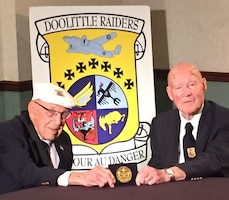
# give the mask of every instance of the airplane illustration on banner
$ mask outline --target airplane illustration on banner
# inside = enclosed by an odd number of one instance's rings
[[[115,50],[111,51],[104,50],[103,46],[102,45],[107,42],[116,37],[118,35],[114,32],[111,33],[92,40],[88,40],[85,34],[82,38],[81,38],[74,36],[64,36],[63,40],[69,44],[69,49],[67,49],[67,52],[70,53],[77,53],[90,54],[90,53],[98,55],[104,57],[112,58],[114,54],[115,55],[119,54],[121,50],[121,46],[119,45],[116,46]]]

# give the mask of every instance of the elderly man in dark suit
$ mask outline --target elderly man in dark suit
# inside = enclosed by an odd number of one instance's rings
[[[157,116],[152,120],[151,129],[151,133],[152,158],[147,166],[140,170],[136,178],[136,185],[146,184],[151,185],[172,181],[187,180],[194,180],[206,177],[229,177],[229,109],[223,107],[213,102],[205,100],[204,94],[207,88],[206,80],[201,74],[196,67],[188,63],[180,63],[171,69],[168,75],[168,85],[166,90],[170,100],[174,102],[176,109],[163,113]],[[192,129],[189,131],[188,127]]]
[[[36,83],[32,100],[29,102],[27,111],[22,112],[20,116],[16,116],[11,120],[4,122],[0,124],[0,193],[4,193],[27,188],[45,185],[58,186],[78,185],[89,186],[97,186],[102,187],[106,185],[114,188],[115,179],[111,171],[100,166],[98,166],[86,172],[76,172],[71,171],[72,161],[73,161],[71,140],[68,135],[63,129],[66,119],[70,114],[69,109],[75,106],[74,98],[65,90],[51,83]]]

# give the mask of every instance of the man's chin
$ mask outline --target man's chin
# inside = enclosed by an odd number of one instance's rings
[[[52,134],[51,132],[48,138],[48,140],[52,141],[52,140],[56,139],[59,135],[59,133],[57,132],[53,132]]]

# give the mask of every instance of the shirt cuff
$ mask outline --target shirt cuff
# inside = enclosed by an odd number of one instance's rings
[[[57,180],[57,184],[60,186],[68,186],[68,183],[69,177],[71,173],[71,171],[67,171],[63,173],[63,174],[59,176]]]

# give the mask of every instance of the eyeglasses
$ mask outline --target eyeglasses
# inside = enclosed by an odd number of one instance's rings
[[[34,102],[44,109],[46,110],[46,114],[50,117],[51,117],[55,118],[59,113],[61,117],[61,119],[65,119],[69,117],[71,114],[71,112],[70,111],[66,111],[60,112],[50,109],[47,108],[35,101]]]

